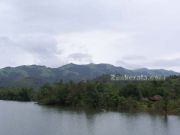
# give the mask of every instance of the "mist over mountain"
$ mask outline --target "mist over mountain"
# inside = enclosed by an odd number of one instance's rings
[[[122,67],[118,67],[108,64],[95,64],[79,65],[71,63],[66,65],[65,65],[58,68],[52,68],[44,66],[34,65],[27,66],[9,67],[4,68],[0,69],[0,87],[39,87],[46,83],[52,83],[57,82],[61,80],[66,81],[64,82],[71,81],[78,82],[84,80],[89,80],[94,79],[103,75],[118,74],[125,75],[145,75],[149,76],[152,75],[163,76],[180,75],[180,73],[179,73],[172,71],[161,69],[154,69],[152,70],[144,68],[141,69],[131,70]]]

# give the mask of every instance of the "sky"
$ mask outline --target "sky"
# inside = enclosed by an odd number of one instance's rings
[[[114,0],[0,0],[0,68],[9,66],[30,65],[34,64],[43,65],[50,67],[58,67],[68,63],[84,64],[93,63],[106,63],[131,69],[144,68],[160,69],[161,68],[180,72],[180,1],[178,0]]]

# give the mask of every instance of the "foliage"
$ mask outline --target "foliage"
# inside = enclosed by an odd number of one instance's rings
[[[171,112],[172,110],[177,111],[180,107],[176,102],[177,100],[179,103],[180,93],[180,77],[170,77],[165,81],[146,81],[118,82],[97,80],[84,82],[74,83],[73,82],[67,83],[62,82],[51,85],[46,85],[41,88],[37,95],[39,95],[38,102],[45,104],[50,104],[66,106],[80,107],[89,108],[89,107],[94,108],[122,110],[131,110],[150,111],[167,112]],[[152,101],[151,98],[156,95],[163,98],[158,101]]]
[[[63,81],[53,84],[46,84],[37,91],[30,89],[0,89],[0,100],[11,100],[28,101],[32,100],[36,101],[41,104],[50,105],[56,105],[65,106],[86,108],[105,109],[110,109],[124,111],[150,111],[155,112],[176,113],[180,113],[180,77],[176,76],[172,76],[163,81],[115,81],[105,80],[101,78],[100,80],[96,79],[91,81],[82,81],[78,83],[71,82],[65,83]],[[154,96],[159,97],[163,97],[160,99],[152,100]]]
[[[32,91],[31,89],[27,89],[24,88],[20,89],[0,89],[0,99],[3,100],[9,100],[24,101],[29,101],[33,98],[32,95]]]

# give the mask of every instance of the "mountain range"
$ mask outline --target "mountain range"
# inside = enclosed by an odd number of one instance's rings
[[[0,69],[0,87],[39,87],[46,83],[53,83],[62,80],[66,82],[71,80],[75,82],[78,82],[84,80],[89,80],[94,79],[103,75],[118,74],[125,75],[145,75],[149,76],[152,75],[163,76],[180,75],[180,73],[168,70],[160,69],[155,69],[151,70],[146,68],[143,68],[135,70],[130,70],[122,67],[118,67],[108,64],[95,64],[79,65],[71,63],[66,65],[65,65],[58,68],[52,68],[44,66],[35,65],[25,66],[26,65],[15,67],[8,67]]]

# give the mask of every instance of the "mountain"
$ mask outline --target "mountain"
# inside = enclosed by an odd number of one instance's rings
[[[132,70],[137,74],[149,75],[156,76],[154,75],[163,76],[168,76],[175,75],[179,75],[180,73],[175,72],[171,70],[158,69],[154,69],[150,70],[146,68],[140,68],[142,69]]]
[[[66,82],[71,80],[77,82],[83,80],[90,80],[98,77],[103,75],[114,74],[120,74],[125,75],[123,74],[130,75],[150,75],[165,76],[176,75],[180,75],[180,73],[175,72],[161,69],[154,70],[150,70],[145,68],[141,69],[133,70],[126,69],[122,67],[118,67],[108,64],[95,64],[79,65],[71,63],[66,65],[65,65],[58,68],[51,68],[43,66],[34,65],[26,66],[12,67],[8,67],[0,69],[0,87],[37,87],[41,86],[46,83],[53,83],[62,80]]]

